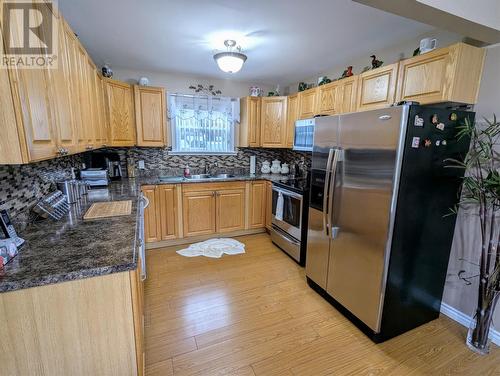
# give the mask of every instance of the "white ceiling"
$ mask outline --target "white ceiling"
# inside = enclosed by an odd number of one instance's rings
[[[249,58],[241,71],[231,77],[239,81],[250,81],[266,83],[287,83],[301,80],[340,64],[346,64],[351,59],[408,39],[432,29],[432,27],[347,0],[114,0],[59,0],[59,7],[66,18],[98,65],[108,62],[112,67],[145,71],[176,72],[206,77],[227,78],[228,74],[219,71],[212,57],[215,48],[223,49],[223,39],[236,38]]]

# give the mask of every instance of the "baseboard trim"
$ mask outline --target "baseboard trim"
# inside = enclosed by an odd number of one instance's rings
[[[222,238],[242,236],[249,235],[257,234],[266,232],[266,228],[259,228],[255,229],[251,229],[236,231],[225,233],[219,233],[207,235],[200,236],[188,237],[176,239],[157,242],[147,243],[146,248],[147,250],[172,246],[187,244],[193,243],[210,239],[215,238]]]
[[[441,303],[441,307],[440,312],[455,321],[461,324],[466,327],[470,327],[469,326],[471,320],[471,317],[458,310],[451,306],[445,303]],[[500,331],[496,330],[492,327],[490,329],[489,336],[492,342],[499,346],[500,346]]]

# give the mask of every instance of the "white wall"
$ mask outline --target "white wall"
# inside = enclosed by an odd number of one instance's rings
[[[413,52],[419,45],[420,39],[427,37],[434,37],[438,39],[438,47],[444,47],[461,40],[462,37],[460,35],[437,29],[431,32],[416,36],[411,39],[390,47],[380,50],[373,51],[369,50],[365,51],[359,51],[358,57],[350,60],[346,60],[344,64],[333,67],[327,71],[323,72],[318,72],[317,76],[305,78],[301,81],[308,83],[317,83],[318,77],[326,75],[331,79],[339,78],[348,65],[352,65],[354,74],[360,73],[365,66],[371,66],[371,60],[370,55],[375,54],[379,60],[381,60],[387,65],[398,61],[403,58],[407,58],[412,56]],[[284,84],[289,87],[290,93],[297,92],[298,82]],[[336,52],[332,51],[332,53],[342,53]]]
[[[476,216],[461,211],[458,217],[450,259],[443,301],[467,315],[471,315],[476,305],[477,293],[477,277],[472,285],[466,286],[457,276],[458,271],[467,270],[470,275],[476,275],[477,267],[459,259],[469,260],[478,263],[481,248],[479,222]],[[481,121],[483,117],[491,119],[494,112],[500,119],[500,44],[486,49],[487,53],[480,89],[478,103],[475,107],[476,119]],[[497,306],[494,321],[495,328],[500,331],[500,306]]]
[[[249,95],[249,88],[252,86],[258,86],[265,90],[265,94],[273,89],[270,85],[255,84],[251,82],[244,82],[238,81],[233,78],[229,78],[224,80],[218,79],[199,77],[184,74],[174,73],[137,71],[117,68],[113,68],[114,74],[114,78],[131,83],[135,84],[140,77],[145,76],[149,78],[151,86],[156,86],[165,87],[169,92],[184,93],[194,93],[194,91],[189,89],[189,85],[194,85],[201,84],[205,86],[212,84],[218,89],[222,91],[222,96],[237,97],[241,97]]]

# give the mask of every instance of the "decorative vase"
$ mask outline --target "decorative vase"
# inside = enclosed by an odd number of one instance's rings
[[[466,342],[467,346],[473,351],[481,355],[485,355],[489,354],[491,341],[489,337],[489,332],[491,327],[492,321],[494,315],[495,305],[487,309],[482,313],[477,309],[471,320],[468,331]]]
[[[281,171],[281,162],[278,160],[273,160],[272,163],[271,169],[271,173],[275,174],[279,174]]]
[[[290,170],[289,169],[289,165],[287,163],[283,163],[281,169],[281,174],[286,175],[288,174]]]
[[[271,171],[270,162],[268,161],[263,161],[262,163],[261,172],[264,174],[269,174]]]

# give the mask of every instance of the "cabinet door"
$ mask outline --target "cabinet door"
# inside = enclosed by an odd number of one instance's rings
[[[317,89],[316,88],[310,89],[303,91],[299,93],[299,119],[305,119],[314,117],[316,108]]]
[[[216,192],[216,204],[217,222],[216,229],[218,233],[223,233],[241,230],[245,230],[245,188],[237,189],[220,190]]]
[[[96,147],[107,146],[108,142],[108,129],[105,111],[105,106],[104,93],[103,80],[101,76],[96,70],[94,75],[95,79],[95,86],[97,103],[97,124]]]
[[[241,98],[240,115],[240,130],[238,147],[259,147],[261,144],[261,98],[257,97],[245,97]]]
[[[287,111],[287,117],[286,140],[286,148],[292,148],[294,141],[295,123],[298,119],[298,94],[288,96]]]
[[[278,148],[286,147],[286,125],[287,103],[287,97],[266,97],[261,99],[261,147]]]
[[[91,121],[89,125],[90,126],[89,139],[89,148],[97,148],[102,146],[100,138],[99,119],[97,103],[97,89],[95,76],[96,74],[96,70],[94,66],[89,62],[90,58],[87,62],[87,71],[88,85],[87,89],[89,97],[90,119]]]
[[[354,112],[356,109],[356,95],[357,91],[358,75],[343,79],[339,82],[339,86],[337,90],[338,99],[337,100],[338,105],[337,107],[338,113],[345,113]]]
[[[183,192],[183,228],[185,237],[212,234],[216,232],[215,209],[215,191],[201,191],[199,192],[193,191],[191,192]]]
[[[450,48],[443,48],[425,54],[401,61],[400,65],[398,87],[398,101],[406,100],[407,101],[417,101],[423,104],[441,102],[446,98],[447,81],[451,76],[449,67],[451,62]]]
[[[108,109],[110,140],[111,146],[131,146],[135,145],[136,139],[136,131],[134,121],[133,95],[131,86],[127,84],[113,80],[106,79],[107,103]]]
[[[137,269],[130,272],[130,276],[132,304],[133,313],[134,331],[135,346],[137,363],[137,376],[143,376],[145,373],[145,350],[144,335],[145,331],[144,322],[144,284],[140,276],[143,265],[141,264],[141,260],[139,257]]]
[[[79,137],[79,143],[82,149],[87,150],[91,150],[93,143],[93,124],[91,104],[90,96],[89,83],[88,58],[86,52],[78,42],[76,50],[78,62],[79,74],[79,88],[81,112],[82,123],[81,125]]]
[[[357,107],[357,111],[362,111],[387,107],[395,102],[395,94],[397,75],[399,63],[396,63],[362,73],[359,77]]]
[[[265,224],[267,229],[270,230],[272,226],[272,183],[268,181],[266,181],[266,205]]]
[[[341,98],[339,95],[340,81],[334,82],[317,87],[317,103],[316,110],[314,115],[320,114],[323,115],[331,115],[336,114],[340,112],[340,102]]]
[[[265,181],[257,181],[251,183],[250,191],[249,210],[249,224],[250,228],[262,228],[266,226],[266,203],[267,199],[266,195],[267,189]]]
[[[55,89],[55,94],[57,106],[57,142],[59,147],[65,149],[70,153],[74,153],[78,152],[78,144],[77,130],[72,111],[73,106],[77,104],[72,99],[72,95],[70,59],[68,44],[72,42],[67,40],[67,36],[63,30],[64,25],[61,21],[58,35],[59,49],[59,57],[58,68],[51,71],[54,77]]]
[[[178,238],[178,224],[177,222],[178,218],[177,195],[177,186],[173,185],[159,185],[157,188],[159,200],[159,215],[161,231],[161,240],[166,240]]]
[[[22,118],[23,128],[29,161],[36,161],[55,157],[57,150],[57,132],[55,126],[55,104],[53,89],[53,82],[51,82],[48,69],[19,69],[13,68],[9,70],[10,77],[15,91],[14,99],[14,104],[20,104],[20,111]],[[16,45],[24,45],[20,41],[25,36],[20,34],[23,30],[22,26],[17,22],[24,22],[18,17],[10,17],[12,34],[9,36],[15,41]],[[35,11],[34,18],[39,15]],[[41,20],[35,20],[35,22],[41,22]]]
[[[166,143],[166,139],[165,135],[166,131],[165,120],[166,115],[165,96],[165,89],[161,88],[147,87],[134,85],[135,105],[136,124],[137,136],[137,145],[142,146],[163,147]]]
[[[158,242],[161,236],[161,232],[159,214],[159,208],[156,187],[154,186],[143,186],[142,191],[145,197],[149,200],[149,204],[145,211],[144,216],[145,238],[145,242]]]

